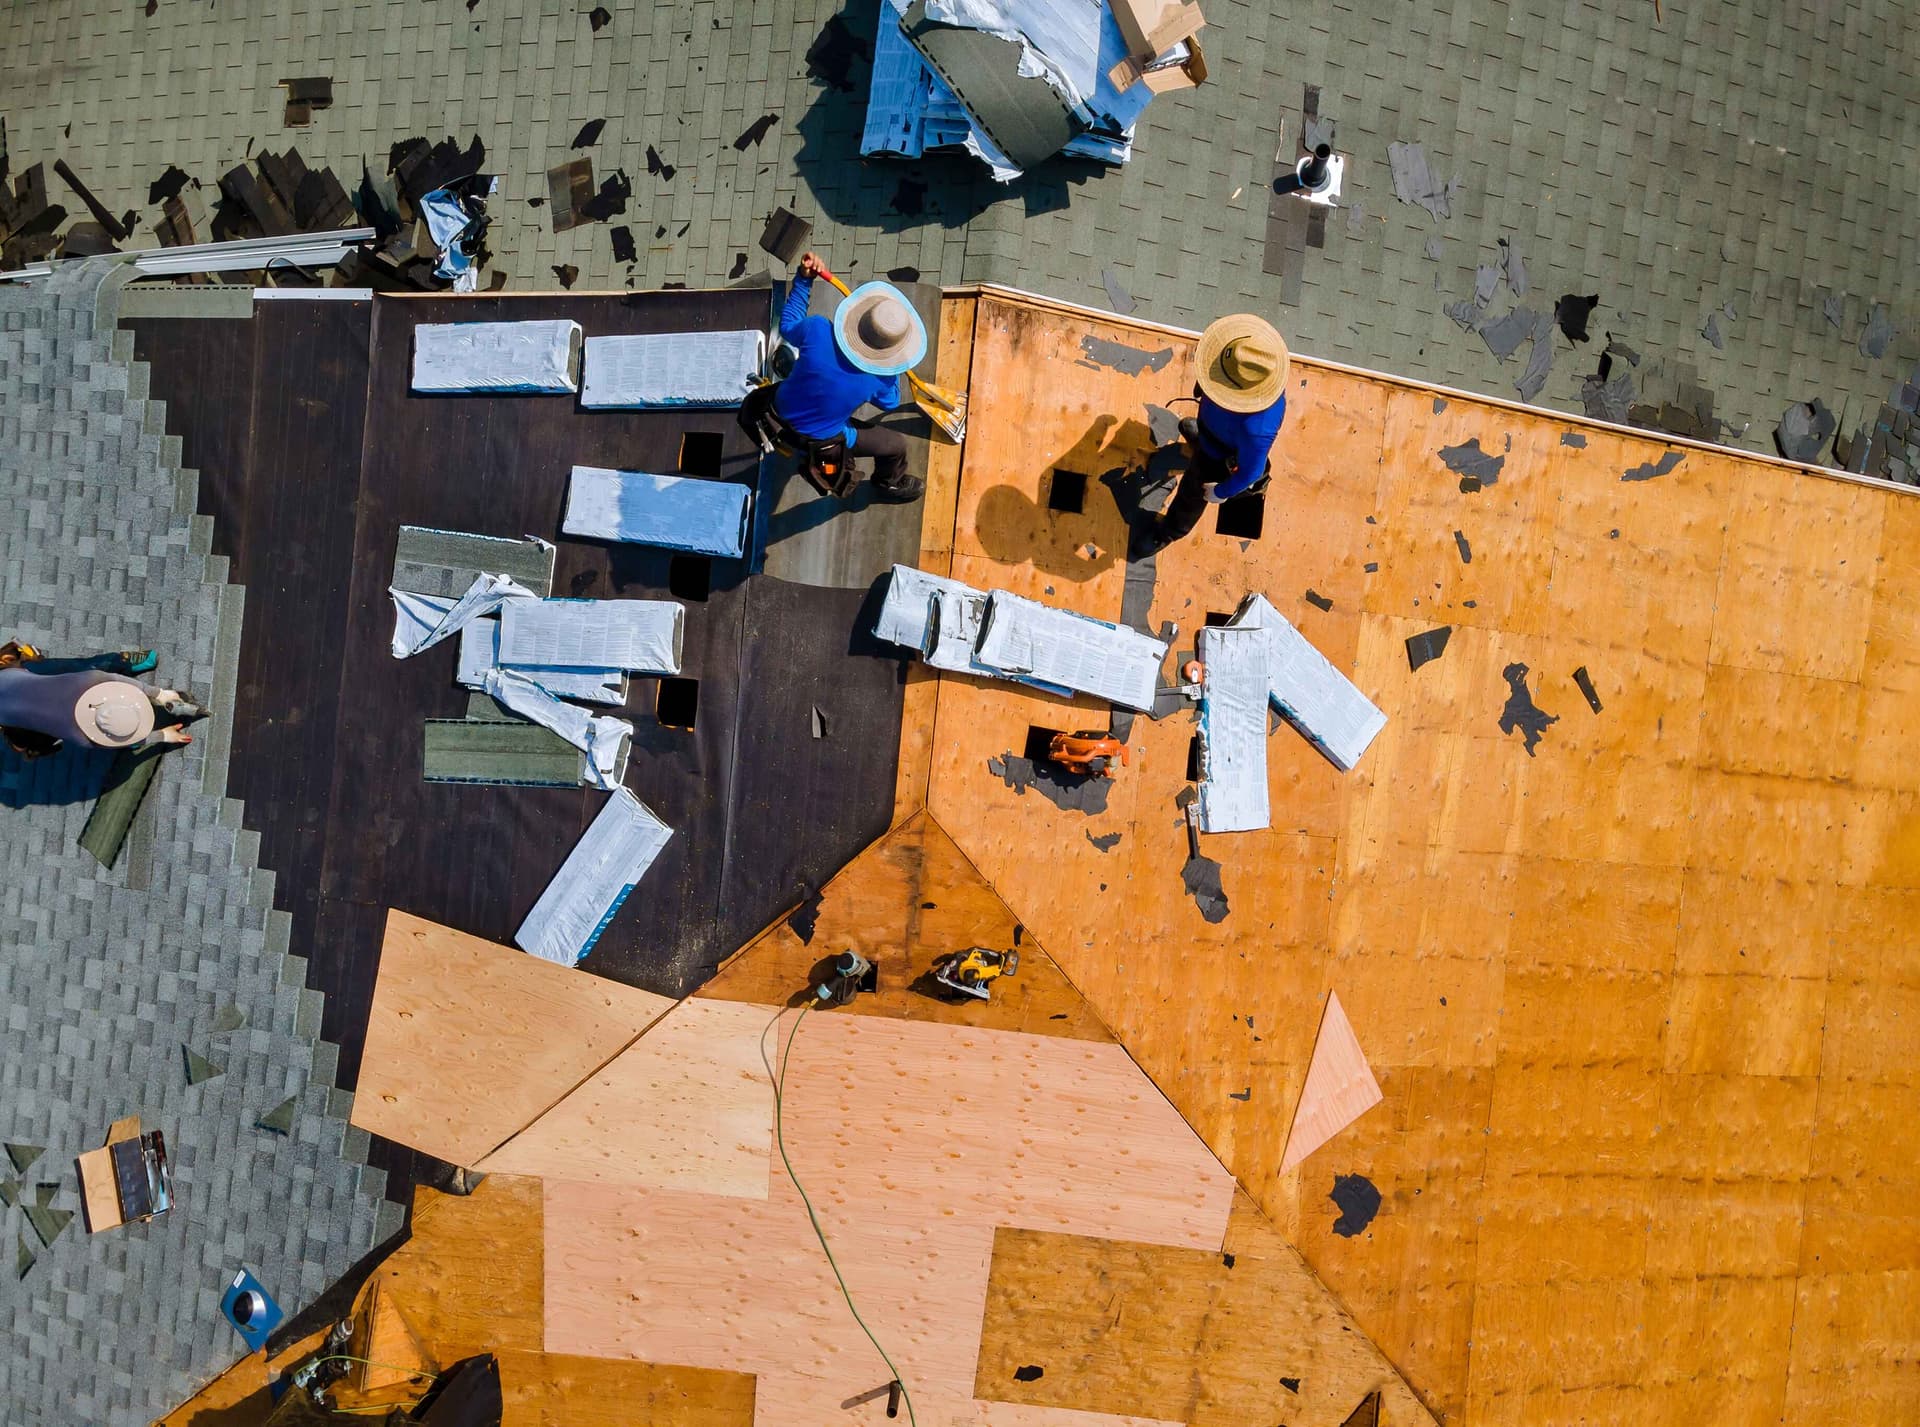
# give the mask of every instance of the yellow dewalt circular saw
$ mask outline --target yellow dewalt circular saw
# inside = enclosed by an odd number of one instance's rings
[[[960,995],[985,1000],[990,998],[990,984],[1001,977],[1013,975],[1019,967],[1019,953],[1013,950],[1001,951],[976,946],[948,955],[934,964],[933,972],[936,982]]]

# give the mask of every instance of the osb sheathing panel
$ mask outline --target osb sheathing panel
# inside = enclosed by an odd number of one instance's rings
[[[1193,718],[1135,719],[1131,754],[1099,813],[1072,812],[994,777],[986,760],[1022,748],[1029,727],[1098,727],[1105,710],[983,680],[940,679],[929,805],[966,854],[1434,1408],[1468,1422],[1775,1420],[1782,1411],[1882,1419],[1920,1392],[1911,1329],[1821,1327],[1865,1322],[1871,1304],[1911,1310],[1920,1263],[1920,1150],[1912,1107],[1920,948],[1920,505],[1912,497],[1595,428],[1552,419],[1295,360],[1262,539],[1246,543],[1201,529],[1157,558],[1151,626],[1174,620],[1181,651],[1206,616],[1259,589],[1389,714],[1389,724],[1354,772],[1342,776],[1284,727],[1269,741],[1272,830],[1202,840],[1220,867],[1232,913],[1210,925],[1180,884],[1188,837],[1179,809]],[[1121,618],[1124,522],[1101,474],[1147,461],[1146,409],[1190,392],[1190,352],[1173,334],[986,294],[975,321],[972,431],[963,458],[953,573],[1106,619]],[[1276,1171],[1326,989],[1338,990],[1387,1098],[1290,1176]],[[1336,1236],[1333,1177],[1357,1172],[1377,1184],[1384,1207],[1361,1234]],[[1551,722],[1533,753],[1499,725],[1517,677]],[[1494,482],[1465,492],[1439,450],[1473,440],[1504,461]],[[1081,515],[1045,510],[1056,465],[1093,474]],[[1443,623],[1454,630],[1443,658],[1411,672],[1404,640]],[[1172,356],[1134,377],[1095,361],[1105,342]],[[1572,678],[1583,667],[1603,703],[1596,713]]]

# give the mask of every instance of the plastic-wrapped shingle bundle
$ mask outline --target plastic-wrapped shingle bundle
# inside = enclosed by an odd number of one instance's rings
[[[426,394],[563,394],[576,392],[583,338],[579,324],[569,320],[535,320],[514,322],[471,322],[419,325],[415,328],[411,391]]]
[[[929,149],[958,148],[973,153],[1004,183],[1022,171],[968,109],[963,95],[932,69],[901,28],[910,8],[927,21],[994,34],[1018,46],[1019,74],[1043,76],[1068,113],[1075,133],[1060,151],[1109,163],[1124,163],[1130,155],[1134,124],[1153,94],[1140,84],[1116,90],[1110,72],[1128,56],[1128,46],[1108,5],[1099,0],[921,0],[889,0],[878,27],[867,118],[861,145],[862,154],[888,153],[917,159]]]

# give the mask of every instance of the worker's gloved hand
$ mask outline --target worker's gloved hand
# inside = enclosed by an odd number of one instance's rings
[[[816,278],[824,268],[824,264],[817,254],[809,250],[801,256],[795,276],[801,280],[810,280]]]
[[[1209,482],[1204,484],[1203,491],[1206,502],[1216,504],[1221,503],[1227,498],[1219,494],[1217,483]]]

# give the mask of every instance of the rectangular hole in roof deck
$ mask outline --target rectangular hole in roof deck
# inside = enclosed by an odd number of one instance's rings
[[[709,431],[690,431],[683,434],[679,460],[680,473],[699,477],[718,478],[721,472],[724,439],[722,433]]]
[[[1208,611],[1205,616],[1204,623],[1206,627],[1223,627],[1228,625],[1233,616],[1232,612]]]
[[[1038,766],[1049,761],[1052,741],[1062,730],[1039,726],[1029,726],[1022,756]]]
[[[1187,782],[1199,783],[1202,777],[1201,762],[1201,747],[1199,734],[1190,736],[1186,773]]]
[[[659,682],[656,710],[657,718],[662,725],[690,730],[695,727],[698,705],[698,680],[681,677],[662,677]]]
[[[1216,533],[1224,536],[1252,540],[1260,538],[1264,523],[1264,490],[1231,498],[1217,506]]]
[[[671,556],[668,572],[668,590],[676,598],[693,602],[707,602],[711,586],[711,558],[704,556],[685,554]]]
[[[1087,479],[1087,475],[1055,467],[1051,474],[1047,504],[1049,509],[1069,513],[1082,513],[1083,509]]]

